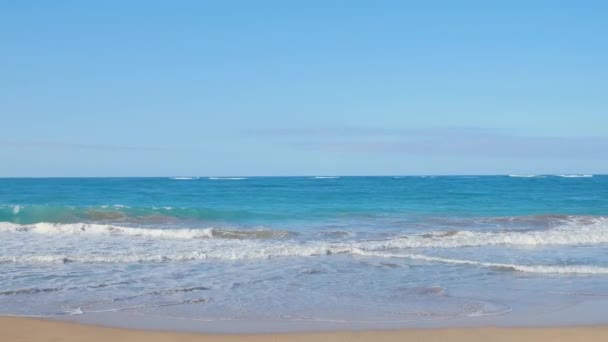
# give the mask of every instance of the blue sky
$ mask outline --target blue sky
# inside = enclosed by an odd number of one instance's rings
[[[608,3],[601,1],[149,1],[1,1],[0,6],[0,161],[0,176],[106,176],[251,175],[505,174],[514,173],[608,173],[608,22]]]

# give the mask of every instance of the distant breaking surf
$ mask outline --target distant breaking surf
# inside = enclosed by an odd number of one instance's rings
[[[591,174],[567,174],[547,175],[525,174],[510,174],[509,177],[522,178],[539,178],[552,177],[573,178],[591,178],[594,176]]]

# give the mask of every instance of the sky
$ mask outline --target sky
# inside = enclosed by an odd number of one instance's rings
[[[340,175],[608,173],[608,1],[242,1],[0,1],[0,177],[101,176],[239,176]]]

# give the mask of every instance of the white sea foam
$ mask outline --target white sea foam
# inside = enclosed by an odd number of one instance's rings
[[[345,243],[341,244],[330,244],[325,242],[272,244],[268,243],[257,243],[242,241],[236,243],[207,245],[198,246],[202,250],[187,250],[175,253],[162,253],[176,248],[168,248],[157,250],[156,248],[138,251],[98,251],[94,253],[79,253],[75,251],[71,253],[59,254],[40,254],[8,255],[0,256],[0,262],[5,263],[148,263],[229,261],[244,260],[255,260],[288,257],[307,257],[341,255],[347,255],[382,258],[400,258],[426,262],[491,268],[500,270],[533,273],[576,274],[608,274],[608,268],[594,265],[530,265],[447,258],[414,253],[404,253],[369,249]]]
[[[557,175],[558,177],[569,178],[591,178],[594,176],[591,174],[560,174],[562,175]]]
[[[20,211],[22,208],[22,207],[18,205],[14,205],[16,206],[13,206],[13,211],[12,209],[13,214],[17,215]]]
[[[438,257],[416,253],[417,248],[454,248],[493,245],[561,245],[608,244],[608,217],[576,217],[566,218],[563,224],[551,229],[532,231],[447,231],[396,237],[383,240],[345,240],[336,242],[320,239],[304,241],[280,238],[295,234],[287,231],[260,229],[256,230],[200,229],[159,229],[124,227],[108,225],[79,223],[73,224],[40,223],[28,225],[0,222],[0,233],[10,234],[5,250],[0,257],[0,262],[10,263],[67,263],[71,262],[94,263],[151,263],[166,262],[254,260],[289,257],[305,257],[343,255],[356,255],[387,258],[405,258],[422,261],[537,273],[608,274],[608,268],[594,265],[525,265]],[[110,243],[115,248],[107,249],[107,243],[83,237],[93,235],[106,236],[116,240]],[[21,239],[18,234],[24,234],[31,247],[35,243],[43,243],[42,247],[23,251]],[[56,236],[55,244],[49,245],[49,240],[37,240],[27,234]],[[132,237],[149,239],[134,243]],[[65,240],[61,234],[73,236]]]
[[[202,228],[196,228],[192,229],[186,228],[165,229],[151,228],[140,228],[101,224],[78,223],[70,224],[48,223],[39,223],[27,225],[23,225],[6,222],[0,222],[0,232],[47,234],[94,235],[123,236],[141,237],[155,239],[183,239],[187,240],[191,239],[212,238],[235,239],[261,239],[282,238],[294,235],[297,233],[281,230],[273,230],[264,228],[244,230],[232,229]]]
[[[71,262],[92,263],[143,263],[176,262],[215,260],[224,260],[228,261],[268,259],[279,257],[309,257],[322,255],[350,253],[355,249],[351,248],[330,247],[321,244],[305,245],[271,245],[263,246],[251,245],[241,245],[236,248],[215,248],[209,249],[204,252],[198,251],[192,251],[176,253],[159,253],[155,251],[149,251],[145,253],[132,253],[124,254],[120,253],[104,254],[48,254],[26,255],[0,256],[0,262],[27,263],[67,263]]]
[[[48,223],[39,223],[28,225],[22,225],[5,222],[0,222],[0,232],[26,232],[40,234],[70,234],[83,235],[87,234],[96,235],[118,235],[137,236],[149,238],[167,238],[182,239],[209,238],[213,237],[213,228],[197,229],[156,229],[138,228],[99,224],[78,223],[70,224]]]
[[[509,177],[520,178],[529,178],[542,177],[541,175],[527,174],[510,174]]]
[[[418,234],[397,236],[381,240],[354,241],[344,242],[354,247],[375,250],[426,248],[457,248],[496,245],[518,245],[525,246],[603,244],[608,244],[608,217],[573,216],[564,218],[561,224],[551,229],[516,231],[470,231],[466,230],[456,231],[437,231]],[[199,228],[160,229],[156,228],[128,227],[104,224],[79,223],[67,224],[54,223],[18,224],[7,222],[0,222],[0,232],[48,234],[54,234],[128,236],[163,239],[186,239],[215,238],[238,239],[264,239],[281,238],[297,235],[295,232],[262,228],[241,230],[237,229]]]
[[[105,255],[83,254],[66,255],[60,254],[9,256],[0,256],[0,263],[69,263],[73,262],[86,263],[151,263],[203,261],[224,260],[228,261],[266,259],[278,257],[310,257],[337,254],[346,254],[358,256],[385,258],[399,258],[434,263],[458,265],[464,265],[496,269],[506,271],[516,271],[529,273],[552,274],[608,274],[608,267],[588,265],[527,265],[491,262],[461,259],[455,259],[418,254],[408,254],[373,251],[350,247],[339,247],[295,245],[290,248],[286,246],[266,248],[252,248],[219,252],[202,253],[197,251],[171,254],[111,254]]]
[[[243,177],[209,177],[210,180],[244,180],[247,178]]]
[[[608,267],[595,266],[589,265],[524,265],[503,263],[485,262],[472,260],[454,259],[430,256],[419,254],[403,254],[383,253],[364,251],[359,251],[357,254],[368,256],[384,257],[391,258],[403,258],[431,262],[448,264],[465,265],[484,267],[531,273],[556,274],[608,274]]]
[[[369,241],[364,243],[366,248],[379,249],[408,248],[453,248],[498,245],[518,245],[527,246],[560,245],[608,244],[608,218],[604,217],[590,218],[581,218],[577,217],[569,220],[564,224],[552,229],[531,231],[441,231],[393,238],[381,241]]]

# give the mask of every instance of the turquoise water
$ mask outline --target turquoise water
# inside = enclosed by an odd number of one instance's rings
[[[608,176],[594,175],[367,177],[97,178],[0,179],[0,314],[61,317],[115,313],[205,321],[323,322],[372,324],[461,320],[473,322],[491,317],[500,321],[529,315],[548,316],[588,301],[608,299]],[[592,312],[585,316],[592,324],[606,316]]]

